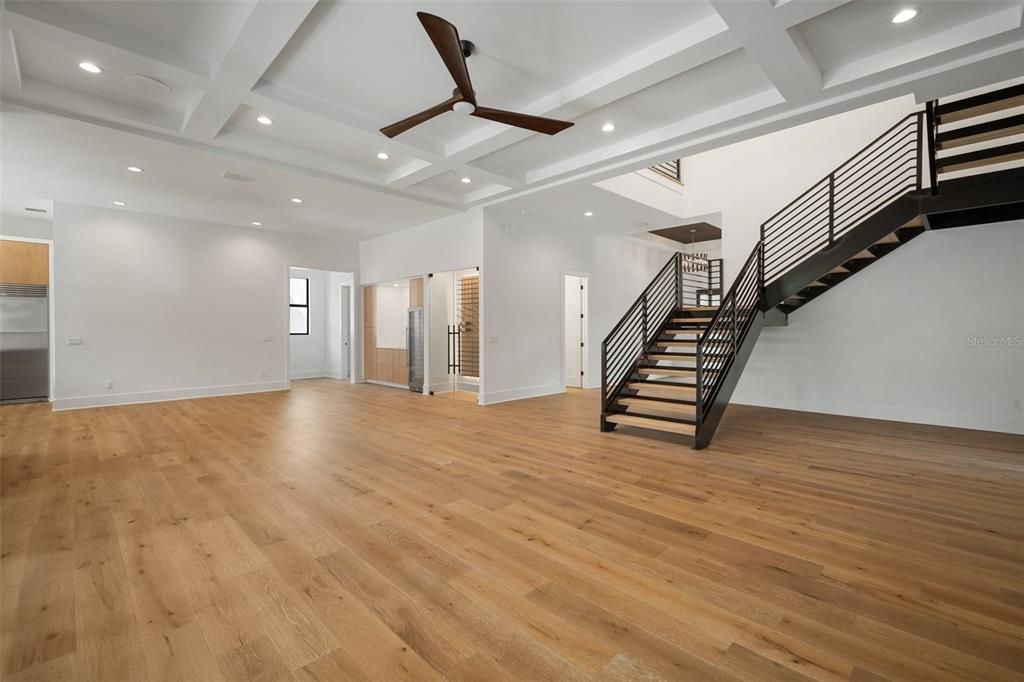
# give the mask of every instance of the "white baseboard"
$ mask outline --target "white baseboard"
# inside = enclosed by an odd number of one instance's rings
[[[779,409],[908,423],[929,425],[1013,434],[1024,434],[1024,421],[1013,415],[1006,415],[974,413],[953,410],[944,410],[888,405],[851,405],[842,407],[820,404],[812,406],[797,404],[781,397],[737,392],[731,399],[730,403]]]
[[[324,369],[326,370],[316,370],[292,372],[289,378],[292,380],[296,380],[322,378],[328,378],[342,380],[342,379],[347,380],[348,378],[340,373]]]
[[[406,384],[401,384],[397,383],[371,379],[366,379],[364,383],[372,384],[377,385],[400,389],[409,390],[409,386]]]
[[[511,401],[538,397],[555,394],[564,393],[565,389],[564,384],[556,384],[542,385],[502,391],[492,392],[480,395],[478,401],[480,405],[488,405]]]
[[[289,373],[289,378],[293,380],[300,379],[321,378],[329,376],[329,371],[325,369],[321,369],[317,370],[294,370]]]
[[[212,386],[130,393],[106,394],[55,399],[52,403],[54,411],[155,402],[233,395],[274,391],[287,390],[287,382],[283,381],[258,383]]]

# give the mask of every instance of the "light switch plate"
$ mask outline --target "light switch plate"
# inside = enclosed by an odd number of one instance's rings
[[[82,337],[73,336],[71,337],[66,337],[66,344],[69,346],[79,346],[83,344]]]

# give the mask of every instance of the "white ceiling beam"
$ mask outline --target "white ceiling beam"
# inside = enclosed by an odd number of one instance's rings
[[[282,86],[265,84],[259,86],[245,97],[245,102],[250,106],[263,107],[271,111],[291,111],[292,115],[314,115],[332,124],[345,127],[346,134],[367,136],[379,141],[380,146],[393,155],[401,155],[418,160],[395,169],[386,179],[386,185],[399,189],[405,189],[444,172],[465,170],[465,164],[444,157],[441,150],[432,148],[425,144],[410,144],[398,138],[386,138],[376,127],[380,122],[354,111],[342,108]],[[521,187],[523,179],[473,168],[472,173],[475,177],[512,188]]]
[[[716,16],[712,16],[658,41],[523,108],[522,112],[544,116],[572,118],[620,99],[657,83],[738,49],[740,45],[729,35],[727,26]],[[444,161],[429,168],[416,169],[410,178],[396,178],[394,183],[399,185],[426,180],[431,173],[436,174],[469,164],[475,160],[525,139],[534,133],[499,124],[491,124],[446,145]],[[523,179],[517,177],[511,185],[494,177],[497,181],[512,187],[521,186]],[[477,166],[473,166],[473,173],[487,173]]]
[[[188,117],[182,132],[187,138],[212,141],[240,105],[247,93],[251,92],[266,71],[291,39],[316,4],[316,0],[293,0],[283,3],[272,0],[257,0],[224,58],[214,74],[211,82]]]
[[[822,74],[811,53],[797,31],[787,26],[769,0],[710,0],[715,10],[763,72],[787,101],[801,102],[811,99],[822,90]]]
[[[209,77],[210,65],[191,55],[164,44],[148,40],[97,22],[74,8],[75,3],[22,2],[17,5],[17,10],[3,9],[4,26],[8,29],[32,30],[34,34],[45,37],[54,33],[54,28],[69,37],[82,38],[176,68],[202,78]]]

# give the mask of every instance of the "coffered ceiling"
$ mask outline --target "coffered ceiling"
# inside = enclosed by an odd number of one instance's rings
[[[174,171],[183,177],[163,201],[199,201],[186,186],[193,182],[215,201],[236,200],[246,213],[224,212],[223,220],[247,225],[251,215],[274,213],[295,229],[317,232],[331,224],[359,235],[380,233],[476,205],[500,203],[569,183],[584,183],[743,137],[908,93],[924,99],[1015,77],[1024,61],[1021,0],[914,0],[919,16],[901,25],[890,20],[907,3],[884,0],[735,0],[496,2],[353,2],[326,0],[8,0],[2,12],[2,94],[7,143],[20,131],[40,136],[11,148],[29,157],[56,134],[72,156],[118,154],[137,145],[156,165],[198,163]],[[377,129],[446,99],[454,86],[414,14],[426,10],[451,20],[478,49],[467,61],[480,104],[575,121],[576,126],[551,138],[449,112],[391,140]],[[307,179],[325,199],[316,216],[278,211],[285,194]],[[242,169],[256,180],[244,200],[219,176]],[[41,174],[58,172],[60,149],[39,151],[55,165],[31,161]],[[99,165],[90,178],[94,183],[121,184],[125,179]],[[91,134],[113,148],[82,148]],[[47,122],[22,122],[31,112],[47,112]],[[103,70],[91,75],[78,67],[85,60]]]

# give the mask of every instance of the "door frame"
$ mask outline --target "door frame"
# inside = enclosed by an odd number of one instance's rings
[[[591,276],[589,272],[570,270],[563,270],[559,282],[560,292],[559,296],[560,304],[560,331],[559,335],[561,351],[561,382],[564,390],[569,387],[566,382],[566,369],[567,365],[566,348],[566,315],[565,286],[567,277],[578,277],[584,279],[584,292],[582,304],[584,323],[582,327],[582,339],[583,347],[581,388],[588,389],[588,361],[591,355],[589,333],[590,322],[589,301],[590,280]]]
[[[48,402],[52,404],[56,399],[56,318],[55,314],[56,304],[54,262],[54,239],[43,239],[0,234],[0,239],[11,241],[48,244],[48,320]],[[50,224],[52,230],[52,218]]]
[[[354,327],[354,305],[353,294],[355,287],[354,283],[339,283],[339,301],[343,303],[343,308],[339,313],[341,324],[341,354],[344,361],[343,373],[341,378],[352,383],[356,383],[353,369],[355,357],[353,333]],[[346,333],[347,331],[348,351],[345,351]],[[348,288],[348,295],[346,296],[345,288]],[[348,315],[342,315],[347,311]]]

